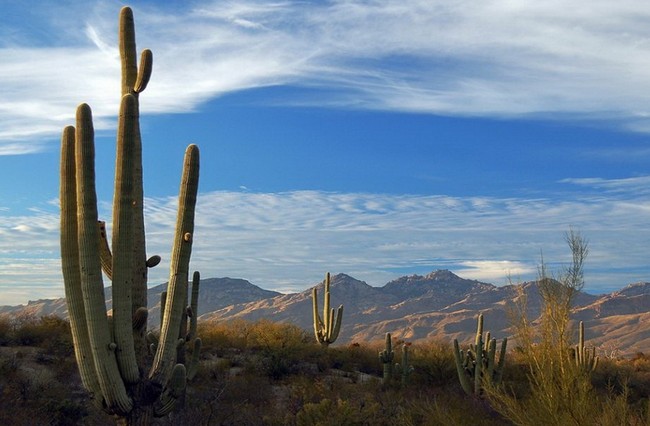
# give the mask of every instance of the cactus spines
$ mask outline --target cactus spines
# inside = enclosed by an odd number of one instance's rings
[[[457,339],[453,340],[454,350],[455,362],[460,383],[463,389],[467,394],[478,396],[481,394],[482,388],[486,382],[492,385],[498,385],[501,381],[505,360],[507,342],[507,338],[502,339],[498,362],[496,362],[496,339],[491,339],[489,331],[486,335],[486,341],[483,340],[483,315],[480,313],[477,323],[477,331],[474,344],[464,353],[460,348]]]
[[[176,363],[176,350],[180,341],[178,333],[187,302],[187,284],[192,238],[186,240],[185,235],[192,235],[199,173],[199,151],[194,144],[186,149],[181,182],[178,216],[170,269],[169,296],[166,303],[161,336],[157,344],[145,340],[147,319],[146,286],[147,267],[153,267],[161,261],[159,255],[146,258],[144,240],[142,161],[137,94],[145,88],[151,73],[152,55],[147,51],[143,52],[139,71],[136,64],[133,16],[130,8],[123,8],[120,14],[120,47],[123,69],[123,93],[118,121],[115,187],[113,204],[112,245],[110,249],[104,223],[97,219],[97,199],[95,187],[94,134],[91,108],[83,103],[77,108],[76,127],[68,126],[63,130],[61,154],[61,254],[66,296],[77,361],[83,384],[106,411],[119,417],[125,424],[146,423],[151,416],[165,414],[174,407],[175,402],[184,391],[187,378],[186,366]],[[111,316],[107,315],[102,274],[102,268],[112,284],[113,307]],[[149,346],[155,350],[154,362],[147,375],[145,362]]]
[[[312,291],[313,311],[313,323],[316,340],[322,345],[327,346],[335,341],[339,334],[342,320],[343,310],[343,304],[336,309],[330,307],[330,275],[329,271],[326,275],[324,286],[324,297],[323,316],[321,318],[318,312],[317,288],[315,286]]]
[[[598,365],[599,357],[595,355],[595,347],[590,351],[585,348],[585,340],[584,325],[583,321],[580,321],[579,326],[579,341],[574,350],[574,357],[576,365],[581,372],[590,373],[594,371]]]
[[[379,358],[383,365],[383,383],[388,384],[392,379],[393,368],[394,352],[392,349],[392,342],[391,333],[386,333],[385,338],[385,349],[379,352]]]

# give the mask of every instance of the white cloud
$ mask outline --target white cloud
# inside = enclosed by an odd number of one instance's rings
[[[632,130],[643,131],[650,126],[650,42],[645,17],[650,16],[650,5],[632,1],[575,1],[569,7],[559,2],[513,2],[502,0],[483,2],[403,0],[306,2],[293,1],[265,2],[244,0],[232,2],[202,1],[184,9],[134,4],[139,46],[153,48],[155,60],[151,85],[141,100],[147,113],[182,112],[195,109],[204,101],[228,92],[272,85],[287,85],[326,88],[327,95],[319,92],[318,99],[298,95],[293,99],[269,100],[275,102],[421,112],[452,115],[511,116],[538,114],[560,118],[595,118],[616,120]],[[39,150],[42,146],[26,147],[23,141],[45,136],[55,138],[62,126],[71,122],[75,105],[84,100],[93,106],[99,129],[113,126],[118,101],[119,66],[115,45],[117,4],[97,3],[95,8],[78,8],[71,14],[51,13],[50,23],[41,15],[43,33],[51,32],[53,48],[45,41],[37,46],[9,44],[0,47],[0,112],[0,154],[18,154]]]
[[[202,272],[203,277],[229,276],[245,278],[265,288],[298,291],[319,280],[326,271],[347,273],[374,285],[380,285],[401,275],[447,268],[465,277],[504,285],[509,275],[514,279],[535,279],[541,251],[551,268],[559,268],[571,259],[562,235],[571,227],[584,233],[590,245],[586,276],[588,290],[598,292],[620,287],[631,282],[649,279],[650,270],[647,265],[647,243],[650,239],[650,200],[644,197],[624,200],[603,197],[556,201],[544,199],[512,199],[297,191],[281,193],[219,192],[200,194],[197,207],[195,237],[191,267]],[[31,299],[39,299],[43,288],[56,289],[63,295],[59,262],[58,212],[38,209],[23,216],[0,215],[0,267],[5,278],[0,284],[1,304],[26,302],[22,299],[11,299],[11,287],[34,288]],[[149,254],[161,254],[164,262],[150,272],[150,284],[166,282],[176,213],[176,197],[146,199],[147,241]],[[102,203],[102,217],[108,217],[107,203]]]

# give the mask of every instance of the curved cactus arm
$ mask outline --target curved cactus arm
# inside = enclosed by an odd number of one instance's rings
[[[176,342],[182,314],[185,309],[185,303],[187,292],[187,283],[194,228],[194,213],[198,189],[199,167],[199,151],[197,145],[190,145],[186,150],[179,197],[179,204],[176,229],[170,264],[170,277],[168,287],[168,298],[163,316],[160,341],[149,377],[156,383],[161,384],[165,383],[175,363]]]
[[[469,395],[473,395],[473,389],[469,377],[467,376],[465,362],[467,360],[463,360],[463,356],[458,343],[458,339],[454,339],[453,343],[454,357],[458,375],[461,386],[465,392]]]
[[[158,400],[154,405],[154,415],[157,417],[161,417],[171,412],[174,408],[179,398],[184,394],[187,381],[187,375],[185,367],[183,364],[176,364],[171,371],[170,377],[163,391]]]
[[[99,250],[100,258],[102,269],[109,280],[112,280],[112,263],[113,265],[112,255],[108,241],[105,221],[100,220],[98,223],[99,237],[100,235]]]
[[[137,78],[134,84],[133,91],[136,93],[140,93],[145,90],[151,76],[152,72],[153,55],[151,50],[147,49],[142,51],[140,61],[140,66],[137,74]]]
[[[86,104],[81,104],[77,110],[77,119],[75,149],[76,171],[79,258],[81,282],[86,318],[93,357],[100,387],[108,408],[126,414],[132,409],[133,404],[127,393],[118,368],[114,352],[110,350],[111,341],[110,332],[106,311],[100,260],[97,248],[99,238],[97,224],[97,199],[95,189],[94,150],[94,132],[90,107]]]
[[[327,339],[329,343],[333,343],[338,337],[340,330],[342,322],[343,310],[343,305],[341,305],[335,310],[331,308],[330,316],[330,320],[332,324],[328,331],[328,335]]]
[[[75,351],[75,356],[79,369],[82,382],[85,388],[97,397],[101,399],[101,392],[93,361],[91,346],[88,333],[81,283],[79,260],[78,239],[76,189],[75,144],[75,127],[67,126],[64,130],[62,136],[60,184],[61,220],[61,249],[62,269],[65,286],[66,299]]]

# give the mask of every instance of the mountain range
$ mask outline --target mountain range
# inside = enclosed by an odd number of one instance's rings
[[[529,319],[537,318],[541,310],[541,300],[536,282],[500,286],[462,278],[447,270],[439,270],[423,276],[415,275],[400,277],[380,287],[371,286],[346,274],[338,274],[331,277],[331,306],[344,305],[343,323],[337,344],[382,339],[386,332],[391,332],[395,338],[413,341],[431,338],[469,342],[474,338],[477,314],[484,313],[485,327],[498,339],[511,335],[509,315],[509,307],[522,291],[526,294]],[[601,353],[608,355],[631,355],[637,352],[650,353],[650,282],[639,282],[609,294],[593,295],[581,292],[576,296],[572,318],[577,321],[585,321],[587,346],[596,346]],[[201,279],[198,310],[200,321],[227,321],[238,318],[252,321],[263,318],[278,322],[292,323],[307,330],[312,330],[312,304],[311,287],[317,286],[320,310],[322,306],[324,282],[314,284],[301,293],[283,294],[263,289],[243,279],[223,278]],[[52,314],[67,317],[65,299],[35,300],[21,306],[0,306],[0,314],[40,316]],[[149,289],[150,326],[155,328],[159,322],[160,294],[166,285],[162,284]],[[110,288],[106,288],[107,310],[111,307]]]

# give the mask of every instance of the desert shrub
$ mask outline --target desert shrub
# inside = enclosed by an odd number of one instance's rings
[[[358,371],[367,374],[379,375],[382,374],[382,365],[378,358],[379,349],[380,345],[379,342],[373,342],[369,343],[354,343],[344,346],[329,347],[327,355],[329,363],[329,368],[333,368],[340,369],[345,371],[354,372]]]
[[[435,339],[418,342],[411,346],[411,355],[410,359],[414,369],[411,379],[411,383],[418,385],[440,386],[455,385],[458,381],[451,344],[447,341]]]
[[[302,363],[306,362],[313,347],[311,340],[305,331],[294,325],[281,323],[274,323],[267,320],[261,320],[253,324],[248,344],[258,355],[254,364],[254,368],[263,371],[267,376],[277,380],[289,374],[299,371]]]
[[[12,331],[12,324],[11,320],[8,315],[0,315],[0,346],[4,346],[8,345],[11,341],[12,335],[11,337]]]

